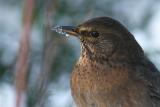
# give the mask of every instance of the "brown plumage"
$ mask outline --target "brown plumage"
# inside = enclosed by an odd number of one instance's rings
[[[71,87],[72,95],[77,106],[80,107],[160,107],[160,74],[154,65],[146,58],[142,49],[136,41],[132,34],[128,31],[125,27],[115,20],[107,17],[98,17],[100,18],[95,18],[88,21],[76,27],[61,26],[55,29],[61,29],[62,32],[76,36],[80,40],[81,44],[81,53],[80,57],[73,70],[71,78]]]

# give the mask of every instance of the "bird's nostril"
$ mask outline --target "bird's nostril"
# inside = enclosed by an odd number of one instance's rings
[[[87,31],[81,31],[81,35],[87,35]]]

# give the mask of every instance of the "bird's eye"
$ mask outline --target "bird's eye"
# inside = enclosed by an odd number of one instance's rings
[[[89,34],[93,37],[98,37],[99,35],[100,34],[96,31],[91,31]]]

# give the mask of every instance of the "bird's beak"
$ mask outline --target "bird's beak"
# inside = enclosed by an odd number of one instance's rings
[[[53,30],[61,34],[67,35],[78,36],[79,35],[76,31],[76,27],[72,26],[56,26],[58,27],[54,27],[50,30]]]

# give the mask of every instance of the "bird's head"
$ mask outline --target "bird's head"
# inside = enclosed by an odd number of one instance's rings
[[[135,57],[142,56],[140,55],[144,53],[143,52],[141,48],[136,41],[131,33],[121,24],[117,21],[108,17],[97,17],[99,18],[94,18],[83,23],[75,27],[71,26],[61,26],[53,28],[53,30],[57,30],[56,31],[64,34],[71,35],[75,36],[80,40],[82,49],[82,54],[87,54],[92,57],[107,57],[107,58],[111,56],[122,58],[127,57]]]

